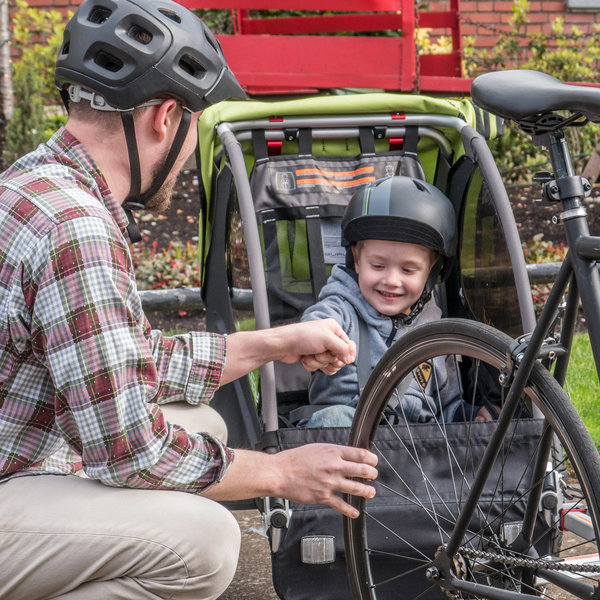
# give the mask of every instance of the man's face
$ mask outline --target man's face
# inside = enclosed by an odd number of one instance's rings
[[[147,202],[145,207],[148,211],[160,213],[166,211],[170,205],[171,199],[177,176],[182,167],[194,151],[198,142],[197,131],[197,122],[201,112],[192,113],[189,129],[182,148],[174,165],[166,179],[159,189]],[[168,152],[168,148],[155,164],[152,170],[152,186],[156,179],[166,159]],[[178,110],[184,110],[178,107]]]
[[[408,313],[409,309],[421,296],[434,261],[434,252],[426,247],[409,243],[379,240],[366,240],[353,245],[354,267],[358,276],[359,288],[365,299],[381,314],[392,316],[402,313]]]

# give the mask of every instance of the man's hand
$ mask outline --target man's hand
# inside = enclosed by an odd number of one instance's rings
[[[229,335],[227,339],[227,355],[225,367],[221,380],[222,385],[240,377],[270,361],[277,360],[287,363],[301,362],[307,370],[312,371],[319,369],[330,375],[338,371],[342,366],[354,362],[356,355],[356,347],[336,321],[332,319],[324,319],[247,332],[237,332]]]
[[[282,471],[283,486],[281,492],[276,496],[307,504],[328,504],[346,516],[353,518],[358,517],[358,511],[342,499],[338,494],[345,493],[371,499],[375,494],[375,488],[356,479],[373,480],[377,477],[377,456],[365,450],[352,447],[327,444],[309,444],[273,455],[274,459],[280,463],[278,468]]]
[[[279,328],[281,333],[289,337],[290,343],[286,350],[286,354],[279,359],[283,362],[290,363],[301,362],[306,369],[310,371],[320,369],[329,374],[333,374],[345,365],[354,362],[356,355],[356,348],[354,344],[336,321],[332,319],[324,319],[305,322]]]
[[[349,518],[357,518],[358,511],[337,495],[345,493],[371,499],[375,494],[374,487],[357,479],[370,481],[377,477],[377,456],[367,450],[345,446],[329,444],[308,444],[303,446],[273,454],[267,454],[244,450],[236,450],[234,459],[222,481],[216,484],[205,493],[207,497],[217,500],[234,500],[266,496],[284,498],[306,504],[328,504]]]

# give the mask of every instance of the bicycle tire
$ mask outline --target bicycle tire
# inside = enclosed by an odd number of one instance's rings
[[[477,451],[468,448],[483,430],[486,437],[499,422],[446,424],[440,420],[432,424],[389,424],[389,402],[405,375],[437,356],[459,357],[463,376],[466,363],[471,363],[471,376],[492,370],[495,376],[506,375],[513,339],[482,323],[458,319],[445,319],[421,326],[408,333],[384,355],[369,379],[359,402],[350,435],[349,445],[371,449],[380,455],[378,480],[374,483],[378,493],[371,501],[348,495],[347,500],[361,511],[359,519],[344,519],[346,559],[354,598],[377,600],[392,598],[502,598],[501,592],[511,592],[513,598],[543,595],[548,598],[598,597],[600,574],[584,572],[585,567],[575,562],[572,574],[549,575],[548,565],[532,555],[539,548],[553,561],[562,560],[567,553],[597,555],[600,487],[600,462],[597,451],[588,432],[564,391],[540,363],[536,362],[527,382],[522,402],[523,413],[537,406],[543,414],[543,419],[520,418],[513,421],[482,495],[477,500],[477,508],[458,552],[446,565],[455,579],[480,586],[468,592],[446,587],[448,581],[435,580],[436,570],[435,548],[413,550],[416,527],[418,541],[433,538],[439,548],[446,543],[476,467]],[[517,432],[531,432],[534,427],[549,425],[560,446],[553,447],[547,481],[554,481],[554,496],[544,496],[545,510],[535,515],[535,533],[529,546],[518,552],[514,548],[520,522],[509,520],[524,511],[523,506],[531,489],[532,465],[515,464],[519,444]],[[390,476],[397,477],[393,510],[411,510],[410,517],[395,516],[391,521],[402,521],[396,530],[380,521],[382,515],[371,509],[381,492],[390,493]],[[425,426],[438,432],[445,457],[432,467],[425,460],[430,450],[417,448],[416,435]],[[409,461],[403,459],[396,465],[387,465],[382,456],[387,450],[383,441],[389,430],[398,446],[401,435],[405,445]],[[585,509],[586,522],[590,520],[594,528],[587,527],[584,538],[570,532],[563,537],[562,525]],[[443,471],[451,473],[454,499],[448,500],[434,478],[442,461],[448,461]],[[407,490],[410,470],[415,470],[414,496]],[[521,488],[507,496],[502,494],[518,479]],[[531,567],[511,563],[511,557],[524,562],[527,557],[534,561]],[[561,505],[567,493],[573,494],[573,506]],[[390,541],[401,546],[397,554],[389,550]],[[460,442],[467,449],[459,456],[456,447]],[[492,558],[482,556],[485,549],[494,551]],[[390,573],[394,560],[403,565]],[[501,511],[493,509],[494,502],[501,502]],[[380,485],[384,472],[388,480]],[[411,519],[411,527],[406,527],[406,519]],[[473,391],[479,383],[471,381]]]

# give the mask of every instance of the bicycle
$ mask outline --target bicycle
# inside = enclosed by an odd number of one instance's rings
[[[600,275],[596,263],[600,258],[600,237],[590,236],[583,199],[591,192],[591,184],[575,174],[564,134],[566,128],[600,121],[600,89],[569,85],[541,72],[514,70],[481,75],[472,85],[473,103],[490,112],[515,122],[551,155],[553,173],[537,175],[543,184],[543,199],[562,206],[558,220],[563,223],[569,250],[533,332],[514,339],[487,325],[463,319],[448,319],[420,326],[387,352],[372,374],[360,399],[348,443],[377,451],[386,479],[375,484],[404,510],[404,521],[394,526],[381,522],[377,510],[370,511],[371,500],[347,499],[361,511],[358,520],[345,519],[344,530],[348,570],[354,598],[412,597],[407,581],[420,580],[414,597],[484,598],[514,600],[540,596],[547,598],[600,598],[600,562],[598,558],[600,511],[600,457],[583,422],[563,389],[580,298],[597,368],[600,376]],[[403,424],[400,400],[408,380],[427,384],[427,363],[442,355],[465,383],[464,396],[474,403],[490,401],[500,410],[496,420],[485,422]],[[441,468],[450,470],[452,485],[440,490],[431,483]],[[434,431],[445,440],[443,451],[432,456],[426,437]],[[399,464],[391,464],[387,454],[390,438],[404,449]],[[524,444],[529,444],[531,460],[518,465],[513,454]],[[381,580],[377,574],[383,563],[387,571],[396,560],[399,574]],[[408,465],[417,475],[407,480]]]

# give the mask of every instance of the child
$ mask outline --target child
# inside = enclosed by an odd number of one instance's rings
[[[361,351],[366,346],[359,343],[360,318],[366,326],[371,370],[389,347],[411,327],[441,318],[441,311],[432,298],[433,286],[448,275],[450,264],[456,252],[456,216],[450,200],[434,186],[420,180],[403,176],[394,176],[373,182],[354,195],[350,201],[342,221],[342,243],[346,248],[346,266],[336,265],[319,296],[319,302],[305,310],[302,321],[334,317]],[[435,379],[435,398],[428,384],[424,390],[413,380],[402,396],[400,412],[411,422],[425,422],[435,418],[446,421],[491,420],[487,407],[474,407],[462,400],[458,379],[449,376],[443,356],[432,361],[434,371],[429,380],[432,384]],[[350,426],[360,393],[357,363],[342,368],[336,375],[329,377],[318,371],[313,373],[309,387],[310,404],[324,406],[302,423],[307,427]]]

